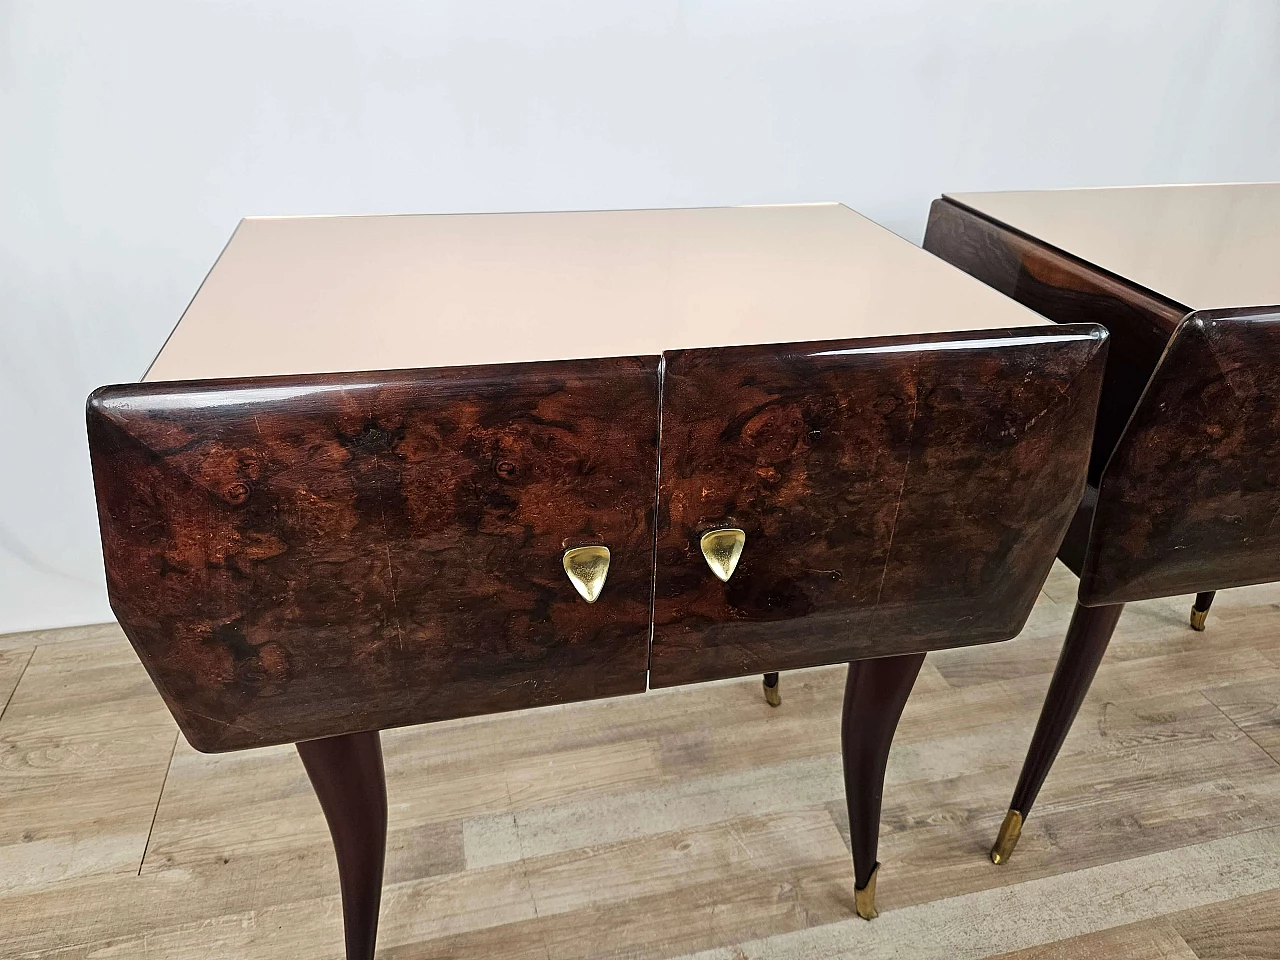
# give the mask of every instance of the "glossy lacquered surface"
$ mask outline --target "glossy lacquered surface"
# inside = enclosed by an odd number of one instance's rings
[[[945,198],[932,204],[923,248],[1058,324],[1092,322],[1103,324],[1110,333],[1108,356],[1089,471],[1090,482],[1096,485],[1111,454],[1174,330],[1187,312],[1184,307],[1129,284],[1041,242],[989,220]]]
[[[89,400],[88,425],[110,597],[114,611],[189,741],[200,750],[227,750],[644,690],[649,636],[658,396],[657,357],[495,367],[103,388]],[[592,605],[580,598],[561,566],[567,547],[606,543],[612,557],[604,594]]]
[[[878,864],[877,855],[884,777],[894,732],[925,658],[924,653],[857,661],[849,664],[844,695],[841,728],[842,768],[850,828],[850,838],[855,868],[855,890],[866,889]]]
[[[1280,365],[1280,325],[1275,307],[1201,311],[1185,316],[1180,305],[1112,276],[1107,272],[945,199],[933,204],[925,248],[1059,323],[1092,318],[1107,325],[1112,341],[1090,471],[1091,491],[1064,547],[1063,559],[1082,575],[1079,598],[1086,604],[1108,604],[1264,582],[1280,578],[1280,539],[1271,520],[1280,512],[1280,463],[1276,451],[1280,420],[1275,401]]]
[[[1272,530],[1280,510],[1280,407],[1275,399],[1280,385],[1280,308],[1247,305],[1280,301],[1274,263],[1280,248],[1280,186],[1263,184],[951,196],[934,203],[925,248],[1058,322],[1089,317],[1108,324],[1116,344],[1100,411],[1089,487],[1060,555],[1080,575],[1079,600],[1013,799],[991,856],[998,864],[1010,859],[1022,825],[1080,708],[1126,601],[1196,592],[1190,627],[1202,630],[1213,589],[1280,579],[1280,536]],[[1188,304],[1224,307],[1187,314]]]
[[[297,743],[298,751],[328,823],[335,850],[340,880],[346,960],[374,960],[385,856],[388,808],[380,735],[375,731]]]
[[[1037,325],[1042,319],[931,258],[907,242],[838,203],[793,206],[557,213],[248,219],[242,222],[145,378],[149,381],[261,376],[657,354],[669,349]]]
[[[1022,233],[1185,306],[1187,310],[1280,304],[1280,273],[1274,266],[1280,259],[1280,183],[1236,183],[946,194],[948,198]]]
[[[1010,806],[1025,819],[1029,813],[1092,683],[1123,609],[1121,604],[1093,607],[1076,604],[1062,649]]]
[[[342,881],[348,960],[373,955],[386,823],[378,728],[605,696],[748,673],[781,669],[852,660],[842,730],[858,914],[873,917],[880,792],[892,734],[926,650],[1009,639],[1022,627],[1081,494],[1107,345],[1100,326],[1057,327],[839,206],[490,217],[427,217],[246,221],[141,385],[104,388],[89,398],[89,435],[112,608],[190,743],[210,752],[296,741],[330,823]],[[435,366],[382,373],[334,372],[394,365]],[[776,344],[780,330],[814,341]]]
[[[1105,357],[1105,333],[1094,325],[925,337],[672,352],[665,359],[651,684],[657,686],[1008,639],[1019,632],[1080,498]],[[726,584],[710,572],[698,545],[703,532],[722,525],[743,529],[746,549]]]
[[[1280,579],[1280,395],[1280,306],[1265,310],[1202,311],[1189,316],[1175,334],[1103,474],[1082,574],[1080,602],[1095,605],[1219,589]]]

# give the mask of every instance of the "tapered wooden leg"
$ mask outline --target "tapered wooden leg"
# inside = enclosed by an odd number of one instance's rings
[[[843,710],[841,736],[844,779],[855,873],[855,903],[858,914],[868,921],[878,915],[875,905],[875,882],[879,864],[876,858],[884,776],[890,745],[899,719],[924,659],[924,653],[851,662],[848,669]]]
[[[1215,595],[1214,591],[1197,593],[1190,615],[1190,624],[1193,630],[1205,631],[1207,616]]]
[[[1085,608],[1077,603],[1064,643],[1008,812],[991,852],[991,860],[998,864],[1008,861],[1018,841],[1023,824],[1066,737],[1095,675],[1123,609],[1123,604]]]
[[[338,860],[345,934],[346,960],[372,960],[375,946],[385,853],[387,818],[386,788],[379,733],[369,732],[296,743],[298,750],[327,820]]]
[[[763,690],[765,699],[768,704],[775,707],[781,705],[781,700],[779,680],[779,674],[775,672],[763,674]]]

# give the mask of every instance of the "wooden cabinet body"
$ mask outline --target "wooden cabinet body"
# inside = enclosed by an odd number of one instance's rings
[[[1109,327],[1113,344],[1102,393],[1087,490],[1059,555],[1080,577],[1078,601],[1008,812],[990,855],[997,864],[1007,861],[1099,666],[1126,601],[1195,593],[1188,625],[1202,631],[1217,589],[1280,580],[1280,401],[1280,275],[1274,267],[1280,252],[1280,184],[1209,184],[948,195],[933,203],[925,248],[1056,322],[1096,321]]]
[[[842,731],[857,913],[874,917],[880,794],[892,733],[927,650],[1008,639],[1021,629],[1083,491],[1108,338],[1097,324],[1057,327],[837,204],[796,207],[488,216],[245,220],[141,383],[102,388],[89,399],[88,426],[110,600],[124,630],[190,743],[207,752],[295,742],[329,823],[340,868],[347,960],[373,960],[385,848],[387,800],[378,731],[388,727],[631,693],[665,685],[850,661]],[[714,532],[744,549],[735,569],[703,550]]]
[[[1090,488],[1061,556],[1081,577],[1080,602],[1092,606],[1280,580],[1280,471],[1276,451],[1280,443],[1280,307],[1248,305],[1248,297],[1280,298],[1280,280],[1272,283],[1266,233],[1254,221],[1280,212],[1280,185],[1236,185],[1049,192],[1025,195],[966,195],[934,202],[924,248],[1059,323],[1104,323],[1112,337],[1090,469]],[[1175,209],[1183,233],[1160,233]],[[1068,245],[1067,250],[1022,231],[1021,225]]]
[[[664,356],[108,387],[89,399],[89,429],[110,594],[118,618],[189,740],[201,751],[229,750],[626,693],[659,686],[1009,639],[1021,629],[1080,496],[1107,341],[1101,328],[1083,325],[669,352]],[[560,564],[566,548],[606,545],[612,554],[605,589],[593,604],[578,596]],[[698,548],[702,532],[725,524],[745,530],[747,544],[740,567],[726,584],[713,576]]]

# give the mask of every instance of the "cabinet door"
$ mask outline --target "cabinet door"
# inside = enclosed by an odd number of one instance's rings
[[[1014,636],[1025,622],[1082,493],[1105,354],[1106,332],[1093,324],[918,337],[681,351],[665,354],[651,684],[659,686],[1001,640]],[[746,541],[737,567],[726,583],[714,575],[699,546],[705,532],[719,528],[740,528]]]
[[[200,750],[225,750],[645,690],[650,618],[658,398],[658,357],[380,373],[120,386],[97,391],[88,404],[89,433],[110,597],[116,615],[188,739]],[[580,597],[561,564],[566,548],[607,545],[611,559],[603,591],[593,604]]]

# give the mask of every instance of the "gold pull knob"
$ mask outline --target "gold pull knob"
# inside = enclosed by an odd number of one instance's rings
[[[745,544],[745,532],[737,528],[724,528],[707,531],[700,539],[700,546],[705,559],[712,572],[723,582],[727,582],[734,573],[741,557]]]
[[[566,550],[563,556],[563,567],[570,581],[579,594],[589,603],[594,603],[600,594],[606,581],[611,557],[609,549],[604,546],[593,545],[573,548]]]

